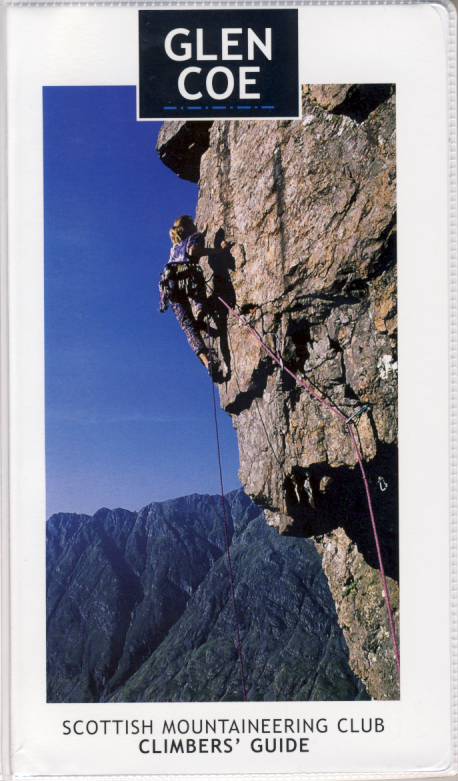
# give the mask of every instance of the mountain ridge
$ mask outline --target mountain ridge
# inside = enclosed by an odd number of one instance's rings
[[[234,642],[235,627],[227,567],[221,496],[194,494],[147,505],[137,512],[100,508],[93,516],[55,513],[47,520],[48,542],[48,702],[241,700],[239,663]],[[226,495],[228,530],[235,577],[236,600],[249,683],[249,699],[357,699],[368,696],[348,666],[348,654],[317,554],[309,541],[280,537],[264,523],[260,510],[239,488]]]

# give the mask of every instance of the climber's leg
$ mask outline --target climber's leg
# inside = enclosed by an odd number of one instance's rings
[[[203,274],[200,270],[196,269],[193,279],[192,286],[192,298],[196,305],[196,322],[199,329],[206,327],[206,319],[208,312],[208,302],[207,300],[205,283]]]
[[[179,323],[187,338],[190,347],[210,374],[213,380],[218,381],[221,379],[221,372],[219,360],[216,352],[212,349],[208,349],[203,340],[196,321],[193,316],[188,300],[185,298],[179,298],[171,302],[171,306]]]
[[[202,356],[207,356],[208,350],[198,329],[187,300],[184,299],[180,300],[175,300],[170,303],[179,324],[185,334],[189,344],[194,353],[202,360]],[[205,364],[208,365],[208,357]]]

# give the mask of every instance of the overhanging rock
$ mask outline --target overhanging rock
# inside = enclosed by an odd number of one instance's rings
[[[176,121],[164,122],[160,132],[156,147],[162,162],[182,178],[195,183],[199,182],[200,164],[201,157],[209,145],[209,132],[212,122],[203,121],[199,122]]]

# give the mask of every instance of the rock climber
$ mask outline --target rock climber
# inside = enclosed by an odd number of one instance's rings
[[[219,375],[220,369],[216,353],[205,344],[201,332],[205,327],[205,320],[208,313],[208,303],[203,272],[199,263],[200,257],[217,255],[230,250],[230,243],[223,241],[218,249],[205,247],[205,234],[198,231],[193,219],[187,215],[183,215],[175,221],[169,233],[172,243],[169,258],[162,273],[159,285],[160,293],[160,311],[164,313],[170,304],[180,326],[184,332],[191,348],[214,379]],[[195,315],[191,303],[194,303]]]

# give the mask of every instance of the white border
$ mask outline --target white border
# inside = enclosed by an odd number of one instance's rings
[[[21,496],[23,510],[18,514],[13,502],[17,502],[19,495],[17,492],[25,475],[29,474],[31,468],[33,473],[34,463],[21,460],[19,469],[19,462],[15,461],[15,449],[20,442],[29,444],[32,438],[27,424],[31,424],[33,430],[34,420],[37,422],[36,416],[34,417],[34,401],[30,406],[23,403],[26,397],[12,394],[13,412],[10,425],[12,425],[12,453],[13,520],[13,584],[14,586],[12,595],[14,607],[13,641],[17,656],[15,677],[13,678],[15,699],[14,702],[16,715],[14,722],[15,742],[14,742],[16,756],[15,756],[15,764],[20,774],[43,775],[43,768],[46,767],[45,773],[53,773],[53,777],[57,775],[73,775],[69,769],[65,771],[57,766],[58,758],[55,752],[58,749],[56,740],[51,733],[50,735],[48,726],[48,744],[41,742],[37,744],[35,735],[27,731],[28,714],[27,711],[30,708],[30,701],[36,697],[37,691],[30,687],[28,693],[17,675],[22,661],[21,674],[26,677],[32,672],[32,662],[25,652],[32,647],[24,645],[25,636],[28,634],[30,640],[33,636],[28,632],[25,635],[23,630],[22,619],[27,619],[33,626],[34,624],[38,639],[42,634],[40,629],[40,620],[33,613],[32,600],[35,600],[35,594],[25,594],[23,589],[18,589],[18,577],[20,572],[21,580],[26,576],[24,567],[28,564],[32,569],[31,577],[34,578],[31,582],[36,584],[40,580],[33,577],[37,573],[36,567],[38,562],[36,552],[27,563],[21,551],[22,562],[18,557],[19,546],[14,545],[17,540],[18,529],[25,522],[24,508],[28,506],[26,498]],[[18,234],[14,230],[10,255],[11,271],[12,271],[12,295],[11,295],[11,302],[12,302],[11,324],[12,323],[12,365],[11,365],[10,379],[14,389],[18,390],[17,379],[24,378],[24,369],[31,379],[40,375],[42,352],[39,350],[35,356],[28,349],[27,334],[21,333],[20,329],[21,316],[28,306],[32,306],[31,312],[37,312],[36,303],[40,298],[42,287],[37,270],[33,265],[27,265],[31,256],[27,256],[27,228],[32,228],[33,231],[37,224],[31,213],[32,220],[29,222],[28,218],[24,221],[24,213],[21,214],[21,226],[23,231],[25,226],[26,230],[21,236],[21,248],[26,250],[25,254],[17,253],[17,245]],[[374,767],[372,771],[367,772],[352,772],[351,770],[341,774],[341,772],[325,773],[322,772],[301,773],[292,775],[291,773],[280,773],[282,778],[308,777],[342,779],[344,778],[392,778],[394,772],[396,773],[396,777],[425,777],[426,772],[429,777],[449,774],[452,772],[451,760],[448,760],[448,767],[443,764],[441,769],[430,766],[422,771],[418,767],[416,771],[413,767],[395,771],[393,766],[380,774]],[[23,180],[19,167],[17,170],[18,158],[15,157],[15,154],[21,151],[24,152],[24,137],[22,134],[22,130],[19,128],[19,139],[13,137],[12,130],[18,130],[18,123],[15,120],[16,111],[18,110],[17,99],[8,106],[13,114],[13,118],[10,119],[9,136],[11,140],[12,151],[9,153],[10,172],[13,172],[16,175],[12,178],[9,192],[10,197],[10,223],[14,225],[15,205],[21,186],[27,188],[33,180],[30,179],[31,172],[29,171]],[[401,6],[407,6],[411,11],[422,8],[426,10],[437,10],[444,26],[447,29],[444,35],[444,55],[448,55],[448,65],[454,77],[454,24],[455,16],[450,4],[436,4],[435,6],[425,3],[380,4],[385,11],[399,9]],[[455,213],[449,212],[450,215],[449,255],[451,263],[450,278],[450,290],[451,290],[451,337],[456,341],[456,277],[455,276],[454,258],[456,257]],[[325,10],[326,8],[336,14],[346,11],[343,18],[345,25],[347,17],[355,19],[352,9],[373,9],[373,5],[362,2],[352,3],[351,6],[336,5],[324,1],[323,3],[308,4],[298,4],[301,8],[310,12],[312,9],[315,13],[317,9]],[[352,81],[372,81],[377,79],[366,77],[355,78],[352,74],[352,65],[358,71],[355,52],[352,52],[353,62],[347,67],[346,77],[326,79],[318,76],[301,77],[301,82],[323,83],[327,81],[353,82]],[[421,375],[421,361],[412,360],[406,352],[403,360],[401,360],[401,385],[411,377]],[[445,290],[438,301],[433,302],[433,314],[437,315],[437,322],[432,323],[431,329],[436,335],[443,335],[443,308],[446,300],[446,291]],[[444,113],[444,120],[441,125],[445,134],[445,125],[448,119],[448,128],[452,132],[455,120],[455,100],[452,92],[453,78],[448,78],[448,92],[449,113]],[[115,83],[120,84],[126,83],[136,83],[130,77],[126,81],[122,76],[125,71],[121,71],[121,78],[117,75],[114,82],[107,82],[103,75],[105,66],[103,62],[95,60],[97,77],[89,83]],[[84,13],[82,6],[86,7],[86,3],[36,3],[35,5],[43,7],[40,11],[40,17],[46,14],[46,8],[64,11],[64,7],[71,7],[77,10],[78,8]],[[399,226],[400,226],[400,257],[407,248],[402,239],[403,229],[415,215],[410,214],[406,204],[403,218],[400,214]],[[441,426],[441,431],[443,431],[444,416],[440,414],[440,410],[434,410],[430,422],[428,416],[424,422],[426,426],[426,439],[431,439],[431,432],[428,429],[428,424]],[[201,7],[206,5],[205,3],[143,3],[140,7],[151,8],[151,7]],[[109,6],[117,10],[122,8],[136,10],[137,5],[126,1],[122,3],[100,3],[97,7],[88,8],[88,12],[99,10],[100,7]],[[278,773],[223,774],[226,778],[272,778],[274,776],[280,777]],[[309,52],[311,57],[310,70],[319,74],[323,64],[318,50]],[[456,355],[452,352],[451,400],[456,399]],[[258,7],[258,4],[252,2],[219,3],[219,2],[212,3],[213,7]],[[9,54],[9,66],[12,60],[16,67],[18,63],[18,44],[21,48],[18,37],[14,39],[14,50],[10,49]],[[9,5],[15,11],[31,9],[27,16],[28,19],[34,15],[34,9],[31,5],[13,2]],[[45,47],[45,52],[49,59],[55,58],[58,51],[55,39],[49,40],[49,46]],[[430,183],[433,179],[437,188],[435,193],[441,200],[439,201],[439,209],[445,203],[441,194],[445,189],[445,179],[442,179],[443,191],[434,177],[432,172],[429,180]],[[439,258],[445,257],[447,252],[443,250],[445,235],[441,231],[436,244],[437,255]],[[398,81],[398,98],[403,101],[409,97],[400,95],[401,90],[399,88],[402,85],[399,80],[389,75],[388,68],[384,72],[384,77],[379,81]],[[404,583],[404,568],[403,568],[402,605],[409,603],[409,582]],[[87,74],[87,63],[70,61],[70,68]],[[410,628],[402,628],[409,624],[409,616],[404,621],[404,611],[401,630],[402,642],[405,647],[404,634],[409,638]],[[57,82],[69,84],[68,78],[62,81],[63,63],[53,59],[53,63],[58,68],[59,80]],[[442,379],[435,400],[439,407],[445,399]],[[425,541],[422,550],[425,564],[431,564],[430,551]],[[454,560],[454,569],[452,573],[453,594],[456,596],[456,555]],[[450,188],[450,203],[452,203],[456,192],[456,180],[452,179]],[[32,285],[33,291],[25,293],[21,282],[37,282],[37,285]],[[408,248],[421,257],[423,241],[416,243],[414,248]],[[18,357],[26,355],[28,360],[22,364],[21,372],[18,376]],[[399,161],[399,175],[401,183],[403,176],[401,170],[405,164],[404,152]],[[262,3],[261,6],[276,6],[276,7],[291,6],[291,3]],[[444,355],[441,351],[439,363],[435,367],[442,366],[439,377],[443,377]],[[452,442],[452,463],[456,463],[456,439]],[[14,86],[16,73],[10,78],[10,94],[15,94]],[[456,509],[456,489],[451,498],[452,513]],[[401,551],[405,549],[406,537],[401,528]],[[454,160],[455,148],[453,144],[448,146],[451,161]],[[332,712],[334,703],[324,703],[326,712]],[[456,532],[452,524],[451,532],[454,535],[452,540],[456,553]],[[19,407],[26,420],[22,424],[17,415]],[[91,717],[95,708],[100,706],[71,706],[73,708],[91,708]],[[392,60],[396,60],[396,63],[393,62],[393,71],[398,63],[395,56],[396,49],[391,51]],[[456,631],[457,631],[455,616],[454,619],[454,647],[456,652]],[[423,380],[430,384],[430,377],[427,371],[424,372]],[[434,125],[434,117],[423,118],[426,125],[430,122]],[[438,605],[438,613],[444,618],[443,605]],[[3,312],[5,312],[7,300],[3,291]],[[452,412],[454,412],[454,418],[456,418],[456,402],[452,401]],[[408,420],[408,415],[401,416],[401,430],[404,422]],[[421,288],[415,289],[415,283],[413,283],[414,288],[411,295],[422,292]],[[453,670],[453,684],[456,686],[456,667]],[[415,671],[417,682],[421,680],[420,674],[421,670]],[[429,152],[423,144],[422,150],[427,159]],[[5,422],[6,409],[2,407],[3,423]],[[70,83],[87,83],[87,75],[83,82],[78,82],[78,78]],[[159,774],[154,777],[170,778],[170,775]],[[443,573],[436,573],[443,585]],[[407,298],[404,298],[404,309],[408,311]],[[199,774],[203,777],[211,777],[203,771]],[[8,44],[10,48],[12,44],[12,38],[9,35]],[[3,479],[5,480],[5,462],[3,463]],[[32,490],[32,501],[28,507],[33,509],[33,490]],[[119,63],[113,67],[119,74]],[[33,112],[28,114],[28,119],[33,120]],[[440,141],[436,135],[433,136],[440,147]],[[41,608],[39,600],[35,603],[35,607]],[[38,402],[43,402],[38,390]],[[7,512],[7,507],[3,501],[3,511]],[[5,553],[5,539],[3,538],[3,554]],[[65,706],[48,706],[48,708],[61,708]],[[115,757],[116,761],[122,761],[122,756]],[[353,706],[361,704],[351,704],[352,710],[359,710]],[[446,13],[441,17],[441,9],[445,9]],[[35,60],[34,67],[38,67],[37,73],[39,72],[39,66]],[[3,264],[2,271],[6,273],[6,265]],[[144,774],[135,777],[152,777]],[[431,624],[438,617],[432,616]],[[409,664],[416,661],[409,657]],[[441,550],[443,550],[445,540],[441,543]],[[174,775],[175,778],[190,776]],[[405,329],[408,329],[408,322],[405,321]],[[396,703],[389,703],[388,706],[396,706]],[[438,537],[441,536],[441,529],[438,530]],[[5,339],[5,329],[3,329],[3,339]],[[68,53],[65,51],[68,66]],[[432,385],[427,385],[431,391],[433,388]],[[455,712],[456,712],[456,698],[454,702]],[[84,763],[79,762],[82,770]],[[3,351],[3,360],[5,360],[5,351]],[[338,705],[342,711],[342,702]],[[28,276],[23,276],[23,273],[28,272]],[[182,711],[186,706],[179,706]],[[42,24],[41,19],[35,23]],[[402,372],[404,371],[404,380],[402,379]],[[307,16],[307,22],[309,22],[310,16]],[[310,48],[313,50],[313,40]],[[28,530],[30,535],[30,520]],[[125,705],[119,706],[125,710]],[[106,776],[91,776],[93,778]],[[429,229],[425,226],[426,234]],[[402,295],[401,285],[400,285],[400,294]],[[400,313],[402,321],[402,307]],[[36,508],[33,514],[36,517]],[[128,774],[121,777],[130,777]],[[394,37],[396,38],[396,31],[394,31]],[[327,34],[331,31],[327,28]],[[46,34],[43,36],[46,42]],[[40,42],[43,42],[43,38],[40,38]],[[415,139],[412,141],[415,147]],[[438,151],[434,149],[432,154]],[[438,346],[437,351],[440,352],[440,348]],[[415,408],[415,400],[412,402]],[[416,355],[417,359],[422,356]],[[40,330],[38,327],[38,338]],[[26,369],[25,363],[29,365]],[[423,128],[420,128],[420,135]],[[403,199],[400,199],[400,206]],[[407,596],[403,597],[406,591]],[[28,137],[33,139],[33,135]],[[408,290],[404,287],[404,292]],[[439,518],[443,517],[440,513]],[[401,481],[402,481],[402,472],[401,472]],[[27,549],[25,558],[27,558]],[[41,736],[43,738],[46,732]],[[393,749],[393,743],[390,744]],[[110,748],[110,754],[113,749]],[[438,84],[439,89],[442,87]],[[434,96],[432,100],[434,104]],[[21,272],[21,264],[23,264]],[[429,344],[427,338],[426,343]],[[313,704],[313,706],[321,704]],[[19,341],[16,341],[17,336]],[[444,72],[444,79],[445,79],[445,72]],[[453,343],[452,343],[452,350],[453,350]]]
[[[448,205],[449,217],[449,303],[450,321],[449,325],[450,397],[449,407],[450,421],[450,541],[450,610],[451,628],[450,637],[451,659],[451,727],[453,766],[458,775],[458,529],[457,525],[458,517],[458,256],[457,252],[458,241],[457,158],[457,13],[455,4],[449,4],[449,28],[447,60],[448,98],[449,166],[449,201]]]
[[[0,720],[0,773],[2,778],[9,776],[11,771],[10,764],[11,749],[10,744],[10,680],[10,605],[9,530],[9,385],[7,381],[9,366],[9,342],[8,335],[9,313],[7,248],[8,244],[7,233],[7,89],[6,62],[6,7],[0,7],[0,138],[4,140],[0,147],[0,201],[4,206],[0,211],[0,422],[0,542],[1,566],[0,597],[0,701],[1,705]]]

